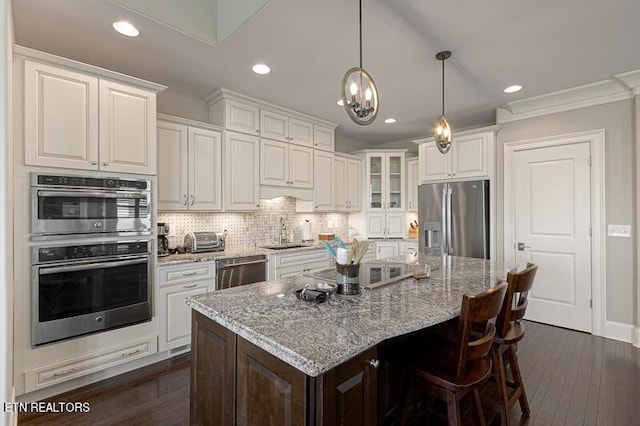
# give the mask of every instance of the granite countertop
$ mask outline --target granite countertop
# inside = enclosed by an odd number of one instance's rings
[[[419,254],[419,261],[430,263],[432,270],[430,278],[423,280],[408,279],[373,290],[365,290],[358,296],[336,296],[326,303],[316,304],[299,300],[295,296],[294,291],[317,281],[312,278],[300,276],[237,287],[187,298],[187,305],[310,376],[318,376],[367,349],[387,339],[415,331],[453,318],[459,314],[462,295],[466,293],[478,293],[494,285],[499,280],[504,280],[508,271],[514,269],[516,265],[470,258],[456,257],[444,258]],[[385,259],[386,263],[409,261],[409,256]]]
[[[283,254],[316,249],[323,249],[324,247],[320,241],[302,245],[302,247],[295,247],[284,249],[268,249],[259,247],[255,248],[227,249],[220,252],[189,253],[179,254],[174,254],[166,256],[158,257],[158,266],[174,265],[188,263],[225,259],[237,257],[257,255]],[[381,242],[385,241],[398,242],[417,242],[417,239],[370,239],[369,242]],[[351,244],[351,241],[345,240],[345,244]]]

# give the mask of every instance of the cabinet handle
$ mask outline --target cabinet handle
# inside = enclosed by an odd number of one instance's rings
[[[186,206],[187,204],[187,196],[185,193],[183,196],[183,205]]]
[[[197,272],[186,272],[181,275],[183,276],[193,276],[197,274]]]
[[[380,361],[375,359],[372,359],[368,361],[368,365],[375,370],[377,370],[378,369],[380,365]]]
[[[75,372],[76,372],[76,368],[71,368],[71,369],[63,371],[64,372],[56,373],[52,374],[53,377],[59,377],[66,376]]]
[[[259,129],[254,130],[257,132],[255,133],[259,133]]]
[[[189,203],[193,206],[195,202],[195,198],[193,194],[191,194],[190,196],[191,198],[191,202]]]
[[[128,357],[136,354],[141,352],[140,348],[135,350],[127,353],[123,353],[122,356],[123,357]]]
[[[184,285],[183,287],[184,289],[193,288],[197,286],[197,284],[192,284],[190,285]]]
[[[97,165],[97,161],[91,161],[90,164],[93,165]]]
[[[102,166],[106,166],[109,164],[107,162],[103,162],[102,165]]]

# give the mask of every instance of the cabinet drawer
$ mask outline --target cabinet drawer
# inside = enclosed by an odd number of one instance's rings
[[[157,336],[153,336],[140,341],[134,342],[107,350],[89,355],[34,369],[25,372],[25,391],[29,392],[80,377],[156,353],[157,351]]]
[[[208,279],[215,280],[215,261],[213,262],[199,262],[176,266],[161,266],[159,269],[159,279],[160,285],[168,285],[197,280]]]
[[[404,254],[415,253],[418,251],[418,243],[416,242],[404,242],[400,243],[400,254]]]
[[[275,264],[276,262],[276,268],[283,266],[312,263],[318,261],[328,260],[329,256],[328,252],[324,249],[320,249],[316,250],[312,250],[304,251],[296,253],[288,254],[276,255]]]

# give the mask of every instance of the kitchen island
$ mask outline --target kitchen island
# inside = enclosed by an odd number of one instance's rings
[[[463,293],[478,293],[505,279],[508,271],[514,269],[515,265],[477,259],[455,257],[413,256],[409,255],[376,262],[383,268],[399,263],[420,261],[431,264],[431,276],[423,281],[410,278],[373,290],[364,290],[359,296],[336,296],[325,303],[315,304],[298,300],[293,292],[316,280],[305,276],[259,283],[193,297],[186,302],[194,309],[192,339],[191,421],[195,424],[251,425],[256,424],[377,424],[379,416],[382,425],[393,391],[377,387],[381,363],[379,356],[386,341],[455,318],[459,313]]]

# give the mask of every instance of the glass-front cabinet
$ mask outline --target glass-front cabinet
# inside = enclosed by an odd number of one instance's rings
[[[405,211],[405,151],[401,152],[386,152],[374,153],[370,152],[366,153],[367,175],[366,189],[368,194],[367,207],[368,211]]]

